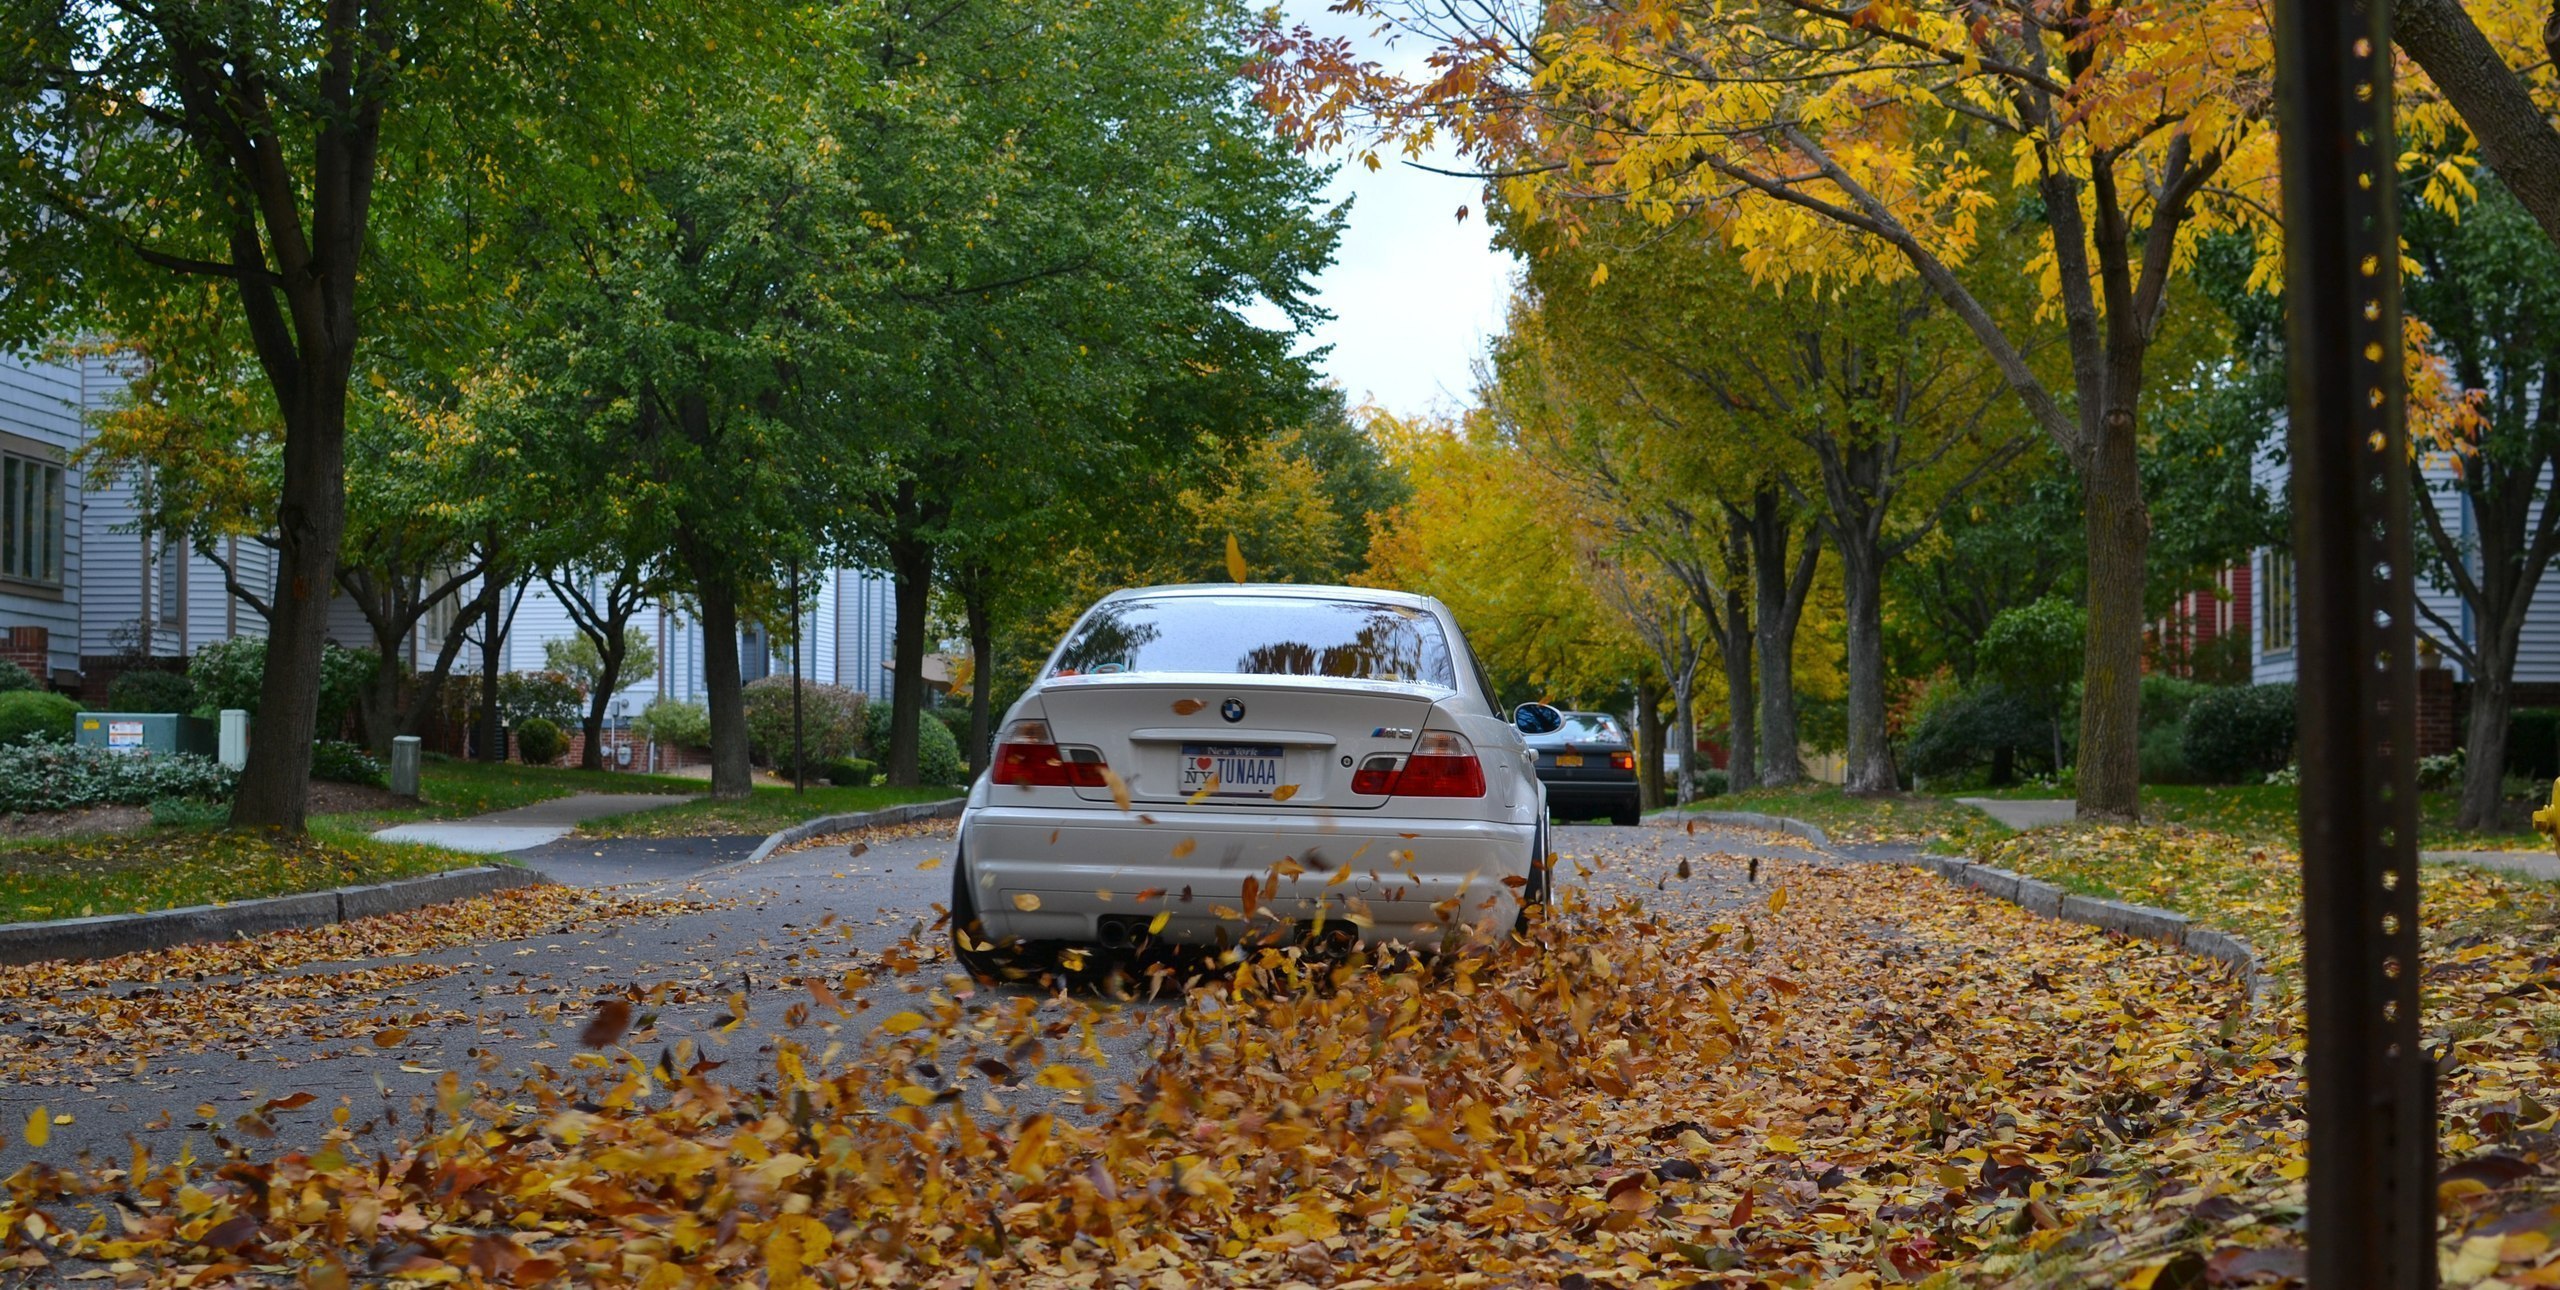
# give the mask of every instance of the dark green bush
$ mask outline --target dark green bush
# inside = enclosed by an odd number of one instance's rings
[[[539,718],[559,728],[579,724],[585,694],[577,683],[563,673],[553,671],[503,672],[498,679],[497,705],[502,721],[520,731],[528,721]]]
[[[873,762],[857,758],[839,758],[826,763],[819,771],[829,783],[839,787],[865,787],[871,784],[878,771]]]
[[[49,743],[67,743],[71,741],[79,705],[66,696],[38,690],[0,692],[0,748],[34,740]]]
[[[195,754],[138,753],[54,743],[0,746],[0,812],[62,811],[101,805],[142,805],[162,798],[227,799],[235,787],[236,775],[211,758]]]
[[[263,638],[239,637],[205,643],[191,658],[186,675],[195,692],[195,715],[213,717],[222,709],[241,709],[254,715],[259,705],[267,648]],[[370,650],[344,648],[331,642],[323,645],[320,700],[316,730],[324,736],[337,732],[375,671],[379,658]]]
[[[2195,772],[2186,760],[2184,750],[2185,728],[2182,722],[2175,721],[2145,728],[2139,737],[2139,780],[2146,784],[2180,785],[2200,782]]]
[[[2182,722],[2188,709],[2196,699],[2216,688],[2201,682],[2153,672],[2141,677],[2139,727],[2146,733]]]
[[[1932,706],[1917,719],[1909,738],[1904,761],[1913,773],[1936,780],[1983,768],[2011,769],[2020,758],[2040,766],[2051,762],[2052,726],[2031,704],[1998,685],[1982,685]]]
[[[919,723],[919,783],[930,785],[958,785],[968,782],[967,762],[948,726],[931,715],[935,710],[928,708]],[[885,772],[889,759],[893,710],[889,702],[875,701],[868,705],[864,746],[868,759],[877,762]]]
[[[385,788],[388,779],[384,767],[360,745],[336,740],[318,740],[313,745],[312,776],[315,780]]]
[[[1699,773],[1696,781],[1695,788],[1700,797],[1715,797],[1725,795],[1729,790],[1729,775],[1725,769],[1710,767]]]
[[[196,704],[194,686],[184,674],[149,668],[141,668],[122,673],[110,685],[107,696],[107,709],[115,712],[184,714],[191,712]]]
[[[550,765],[566,751],[569,741],[558,724],[547,718],[537,716],[523,719],[512,728],[519,757],[526,765]]]
[[[2520,709],[2512,712],[2509,720],[2504,773],[2540,781],[2560,777],[2560,709]]]
[[[858,751],[866,722],[866,696],[847,688],[804,680],[800,683],[801,731],[799,747],[804,764],[813,769]],[[793,726],[793,682],[788,675],[763,678],[744,687],[746,718],[752,748],[758,759],[786,775],[792,772]]]
[[[12,661],[0,659],[0,693],[39,689],[41,684],[34,675]]]
[[[2290,683],[2219,688],[2196,698],[2187,710],[2181,747],[2186,763],[2197,776],[2214,783],[2253,783],[2292,762],[2295,736],[2295,690]]]
[[[709,720],[706,706],[700,703],[667,697],[652,700],[633,724],[633,732],[643,740],[680,747],[700,747],[708,744]]]

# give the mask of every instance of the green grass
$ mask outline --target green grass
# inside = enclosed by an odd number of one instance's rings
[[[2148,785],[2142,789],[2142,809],[2145,822],[2183,825],[2256,841],[2292,847],[2297,833],[2298,788],[2290,785],[2257,784],[2232,786]],[[2454,827],[2459,798],[2452,790],[2422,793],[2420,843],[2422,849],[2545,850],[2549,845],[2528,829],[2467,832]],[[1960,795],[2013,799],[2068,797],[2064,791],[2036,786],[2011,786]]]
[[[706,781],[681,777],[545,766],[434,759],[421,766],[421,800],[418,805],[314,817],[314,824],[354,831],[367,831],[408,821],[464,817],[513,808],[577,793],[658,793],[699,795],[707,791]]]
[[[1688,810],[1754,812],[1798,819],[1819,826],[1837,842],[1910,842],[1940,840],[1955,846],[1968,837],[2005,835],[2008,830],[1971,808],[1930,795],[1899,795],[1875,798],[1851,796],[1836,785],[1812,783],[1788,787],[1756,789],[1703,799],[1689,805]]]
[[[32,842],[0,848],[0,923],[147,911],[290,894],[428,874],[490,862],[486,858],[419,845],[378,842],[356,832],[320,826],[300,839],[260,830],[155,827],[139,833]]]
[[[706,797],[642,811],[589,820],[579,828],[580,835],[602,837],[767,834],[811,818],[833,814],[867,811],[906,803],[938,801],[965,795],[966,789],[952,787],[872,788],[809,787],[804,796],[787,787],[758,786],[746,800],[722,801]],[[702,782],[692,781],[698,792]]]

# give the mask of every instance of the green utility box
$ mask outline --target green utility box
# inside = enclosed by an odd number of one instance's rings
[[[188,752],[211,756],[216,752],[217,738],[214,723],[206,719],[176,714],[80,712],[75,721],[75,742],[80,745],[104,747],[117,752]]]

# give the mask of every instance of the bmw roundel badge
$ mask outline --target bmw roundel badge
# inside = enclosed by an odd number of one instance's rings
[[[1223,702],[1220,709],[1221,716],[1229,724],[1240,722],[1246,714],[1246,708],[1239,699],[1230,697]]]

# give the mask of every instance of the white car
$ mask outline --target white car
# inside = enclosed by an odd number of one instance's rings
[[[1448,609],[1426,596],[1352,587],[1239,584],[1153,587],[1115,592],[1086,611],[1003,722],[989,771],[974,785],[961,818],[950,923],[962,962],[983,973],[999,964],[998,948],[1019,944],[1230,946],[1323,932],[1427,948],[1509,931],[1525,905],[1545,898],[1545,794],[1516,720],[1503,714]],[[1536,728],[1560,716],[1532,703],[1515,718]]]

